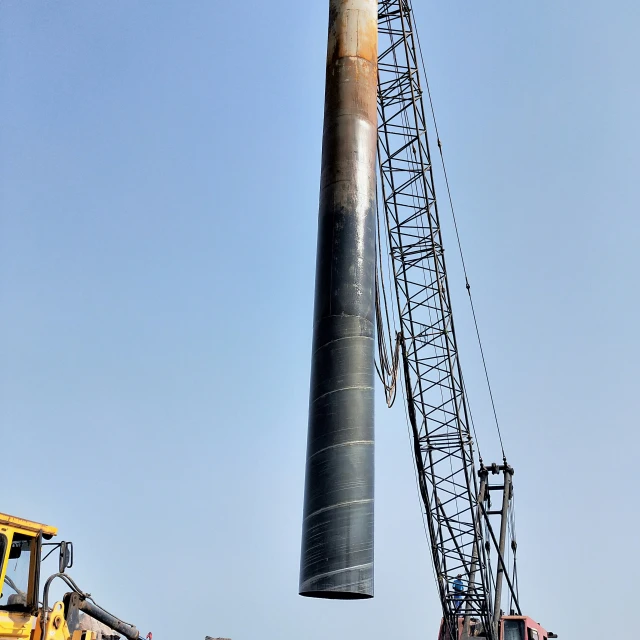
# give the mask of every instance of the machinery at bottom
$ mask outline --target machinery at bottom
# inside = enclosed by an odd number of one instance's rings
[[[124,622],[108,612],[94,602],[90,595],[81,591],[65,571],[73,565],[73,547],[71,542],[48,543],[57,533],[57,528],[0,513],[0,638],[39,640],[97,640],[99,634],[103,640],[115,640],[121,636],[130,640],[143,640],[135,626]],[[43,560],[58,549],[59,561],[58,572],[48,577],[44,583],[40,600],[41,567]],[[63,598],[50,606],[48,601],[50,587],[55,578],[64,581],[70,590]],[[87,629],[80,622],[86,615],[112,631],[106,632]],[[151,633],[146,638],[151,640]]]
[[[547,640],[551,638],[557,638],[558,636],[552,632],[548,632],[538,623],[531,618],[526,616],[515,615],[503,616],[500,619],[498,628],[500,640]],[[458,620],[458,638],[487,637],[488,633],[484,633],[482,623],[478,618],[473,618],[469,621],[468,628],[465,628],[466,621],[462,616]],[[439,640],[447,640],[447,630],[443,619],[441,623],[440,631],[438,637]]]

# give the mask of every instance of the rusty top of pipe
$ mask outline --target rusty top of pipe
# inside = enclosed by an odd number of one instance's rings
[[[377,66],[377,13],[378,9],[377,0],[330,0],[328,45],[327,50],[327,67],[342,57],[356,57],[361,58]]]

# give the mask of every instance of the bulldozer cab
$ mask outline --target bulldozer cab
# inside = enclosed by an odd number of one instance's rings
[[[38,597],[41,551],[43,539],[49,539],[57,533],[56,528],[0,513],[0,638],[7,637],[18,638],[29,637],[38,611]]]
[[[43,538],[49,539],[57,533],[56,528],[0,513],[0,612],[25,613],[33,615],[37,612],[38,604],[39,571],[42,542]]]
[[[24,611],[29,610],[34,605],[34,580],[33,571],[38,540],[34,537],[17,532],[11,532],[10,536],[0,536],[0,549],[2,549],[5,560],[3,568],[4,575],[2,591],[0,595],[0,608],[5,610]]]
[[[140,640],[139,632],[135,626],[122,621],[98,605],[77,587],[71,578],[63,575],[66,569],[73,565],[73,543],[63,541],[58,543],[47,542],[57,534],[57,528],[0,513],[0,640],[80,640],[113,639],[123,636],[129,640]],[[58,572],[43,580],[43,593],[40,595],[40,571],[42,562],[57,549],[59,551]],[[49,605],[49,587],[55,578],[61,578],[72,589],[59,601]]]

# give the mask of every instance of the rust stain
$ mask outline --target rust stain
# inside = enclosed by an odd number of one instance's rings
[[[327,65],[333,64],[342,57],[359,57],[375,65],[377,64],[377,2],[370,0],[330,0],[327,58]]]
[[[340,59],[328,69],[328,81],[326,86],[325,101],[326,115],[333,112],[337,115],[350,114],[365,118],[372,123],[377,123],[377,72],[376,67],[367,61],[356,57],[346,57]]]
[[[359,10],[358,15],[358,45],[357,56],[377,65],[377,45],[378,41],[377,20],[377,12],[373,17]]]

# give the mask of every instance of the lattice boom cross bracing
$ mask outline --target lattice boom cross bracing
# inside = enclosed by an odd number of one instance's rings
[[[405,356],[405,378],[421,493],[427,517],[434,565],[446,620],[452,624],[463,613],[488,620],[491,586],[484,577],[485,550],[479,541],[478,492],[467,408],[453,322],[422,92],[410,7],[405,0],[379,2],[378,112],[379,126],[379,213],[386,221]],[[451,585],[459,573],[465,575],[467,583],[464,610],[460,611]]]

